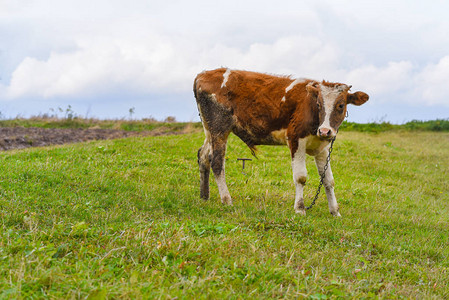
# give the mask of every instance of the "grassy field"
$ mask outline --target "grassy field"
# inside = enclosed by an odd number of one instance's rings
[[[204,138],[202,133],[173,136],[133,138],[0,153],[0,298],[72,298],[76,299],[145,298],[171,299],[175,297],[197,299],[294,298],[327,299],[360,298],[449,298],[449,133],[400,131],[368,133],[342,131],[335,142],[332,164],[342,219],[330,216],[323,194],[306,217],[295,215],[293,209],[294,193],[289,156],[287,147],[260,147],[257,160],[248,163],[243,175],[237,157],[250,157],[250,151],[235,137],[231,138],[227,154],[227,182],[234,200],[234,207],[221,206],[215,183],[211,177],[211,201],[199,200],[199,175],[196,162],[196,153]],[[318,179],[313,160],[308,159],[309,178],[305,191],[306,205],[314,194]]]

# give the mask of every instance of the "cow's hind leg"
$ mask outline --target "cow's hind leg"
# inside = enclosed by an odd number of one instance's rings
[[[199,152],[199,158],[201,177],[201,194],[205,199],[209,192],[209,186],[208,182],[210,166],[211,167],[218,187],[222,203],[232,205],[232,200],[225,181],[225,165],[224,161],[226,148],[227,139],[233,127],[233,117],[232,110],[218,101],[216,94],[212,94],[205,92],[201,92],[201,88],[198,88],[196,95],[197,102],[199,110],[206,136],[206,140]]]
[[[206,133],[206,138],[204,143],[202,147],[198,151],[198,161],[200,173],[200,194],[201,198],[206,200],[209,199],[209,185],[210,169],[211,165],[210,163],[212,155],[212,147],[210,138]]]
[[[212,154],[211,165],[218,188],[222,204],[232,205],[232,199],[229,192],[225,179],[225,156],[227,140],[227,135],[225,136],[220,136],[212,137]]]

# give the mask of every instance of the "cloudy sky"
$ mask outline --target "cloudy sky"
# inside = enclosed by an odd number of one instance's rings
[[[154,117],[161,120],[170,115],[184,121],[198,121],[198,116],[192,92],[192,83],[195,75],[203,70],[224,66],[236,69],[242,69],[342,82],[353,85],[352,91],[361,90],[370,94],[370,101],[362,107],[350,107],[349,120],[359,122],[386,121],[401,123],[414,119],[424,120],[449,117],[449,1],[383,1],[302,1],[230,0],[226,1],[196,0],[130,0],[0,0],[0,112],[3,117],[27,116],[48,113],[52,109],[71,107],[80,116],[107,118],[129,117],[129,108],[134,108],[134,118]]]

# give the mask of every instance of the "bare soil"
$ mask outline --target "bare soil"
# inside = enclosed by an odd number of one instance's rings
[[[145,131],[128,131],[112,129],[80,129],[76,128],[72,129],[52,128],[40,128],[9,127],[5,128],[0,128],[0,151],[3,150],[22,149],[32,147],[39,147],[51,145],[58,145],[70,143],[75,143],[96,140],[114,139],[135,136],[151,136],[171,134],[177,134],[174,132],[169,132],[161,130]]]

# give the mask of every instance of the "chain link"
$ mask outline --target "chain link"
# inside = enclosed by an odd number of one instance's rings
[[[328,168],[332,151],[333,151],[333,145],[336,138],[336,135],[331,141],[331,143],[325,166],[324,167],[323,172],[324,173],[320,174],[320,182],[315,195],[312,201],[311,205],[310,205],[304,209],[308,210],[311,209],[315,204],[315,203],[319,196],[321,188],[322,187],[325,176],[326,171]]]

